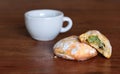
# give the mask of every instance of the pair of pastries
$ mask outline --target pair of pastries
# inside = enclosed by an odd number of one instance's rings
[[[104,57],[109,58],[111,57],[112,52],[112,48],[110,43],[108,39],[102,34],[99,31],[95,30],[91,30],[87,32],[82,34],[79,36],[73,36],[67,37],[63,39],[62,39],[55,44],[53,48],[54,49],[54,53],[56,56],[64,58],[64,59],[75,60],[81,61],[89,59],[96,56],[98,54],[97,51],[103,55]]]

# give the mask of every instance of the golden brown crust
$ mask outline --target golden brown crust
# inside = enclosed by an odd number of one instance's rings
[[[99,52],[104,56],[107,58],[110,58],[112,53],[112,47],[109,40],[102,34],[98,31],[96,30],[91,30],[87,32],[80,35],[79,38],[81,42],[84,42],[91,45],[92,47],[96,48],[98,52]],[[93,43],[89,43],[87,40],[89,36],[93,36],[92,35],[98,36],[98,37],[105,45],[105,47],[103,48],[99,48],[99,46]]]
[[[86,60],[93,57],[97,55],[97,51],[95,49],[88,45],[84,43],[80,43],[79,38],[78,40],[78,36],[69,36],[71,37],[67,37],[63,39],[62,39],[55,44],[54,47],[54,52],[56,56],[61,57],[65,59],[74,60]]]

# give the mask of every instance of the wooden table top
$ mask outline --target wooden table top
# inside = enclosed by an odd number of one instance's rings
[[[120,16],[120,1],[118,0],[0,0],[0,74],[66,74],[70,73],[77,74],[110,74],[114,73],[119,74],[120,68]],[[106,36],[108,37],[110,41],[113,48],[112,58],[108,59],[107,59],[99,55],[86,61],[79,62],[77,61],[71,61],[65,60],[61,58],[54,59],[53,48],[54,44],[59,40],[65,37],[73,35],[79,35],[89,30],[93,30],[94,29],[98,30],[101,32]],[[65,15],[70,17],[73,21],[73,26],[71,30],[65,33],[63,33],[59,34],[55,40],[43,42],[41,41],[37,41],[31,38],[26,29],[24,22],[24,13],[29,10],[33,10],[34,9],[55,9],[63,11]]]

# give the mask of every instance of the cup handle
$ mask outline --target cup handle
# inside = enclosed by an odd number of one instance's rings
[[[72,28],[72,20],[68,17],[64,17],[63,20],[63,22],[67,21],[68,23],[66,27],[62,27],[60,32],[62,33],[66,32]]]

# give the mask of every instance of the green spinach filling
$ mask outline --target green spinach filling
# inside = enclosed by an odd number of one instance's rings
[[[90,35],[92,36],[89,36],[87,40],[89,43],[93,43],[98,45],[99,47],[99,48],[103,49],[105,46],[105,44],[97,37],[99,36],[94,35]]]

